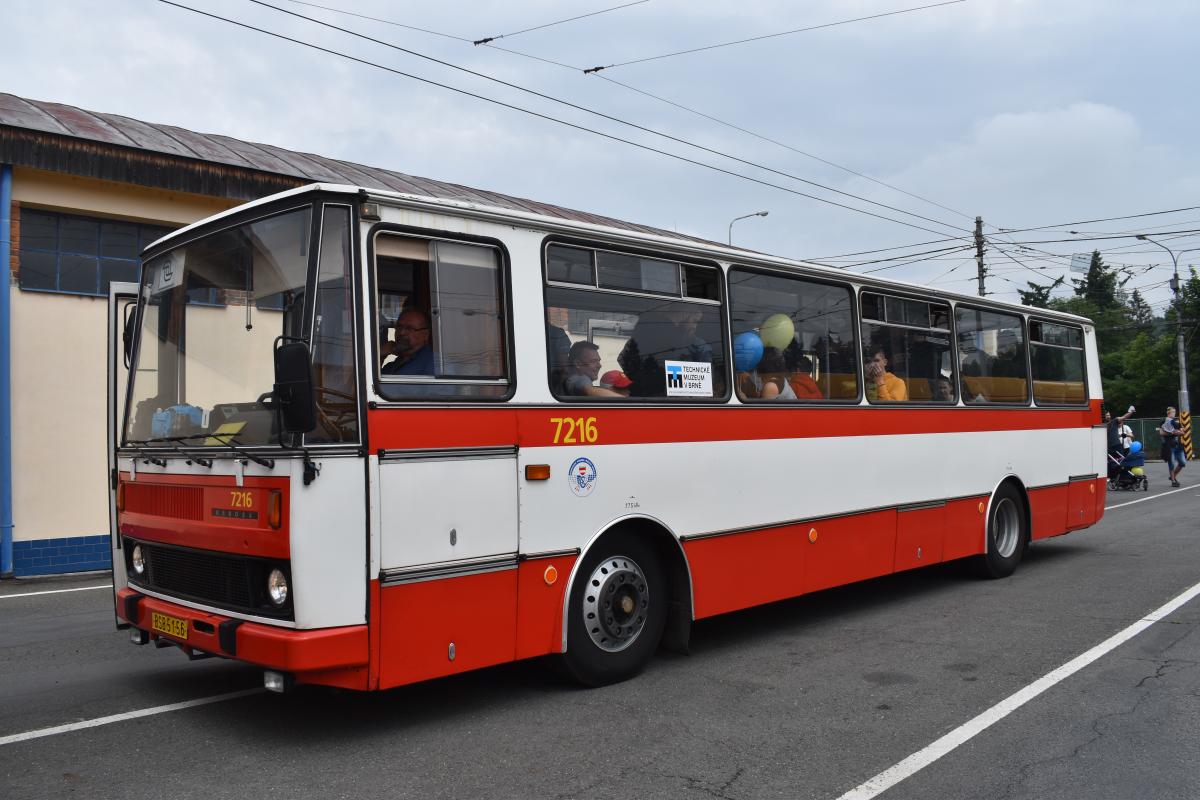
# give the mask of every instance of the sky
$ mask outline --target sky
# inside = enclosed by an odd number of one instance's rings
[[[725,242],[732,218],[767,210],[732,227],[734,244],[779,256],[814,260],[968,293],[977,289],[971,234],[977,214],[985,223],[988,294],[1015,302],[1015,290],[1068,273],[1068,256],[1100,248],[1160,312],[1169,299],[1169,253],[1128,236],[1147,232],[1177,251],[1200,246],[1200,224],[1200,80],[1192,45],[1200,23],[1200,2],[1184,0],[970,0],[632,64],[624,62],[928,5],[938,0],[712,0],[651,0],[518,34],[525,29],[617,6],[632,0],[412,1],[310,0],[357,17],[287,0],[268,0],[272,5],[378,39],[367,41],[247,0],[177,0],[186,5],[734,173],[727,174],[151,0],[4,0],[0,13],[0,91],[299,150],[510,194]],[[395,50],[405,48],[607,115],[610,120]],[[1198,250],[1180,256],[1180,266],[1200,262]],[[1086,224],[1076,222],[1141,214],[1155,215]],[[840,259],[845,253],[902,248]],[[471,40],[504,35],[485,47]]]

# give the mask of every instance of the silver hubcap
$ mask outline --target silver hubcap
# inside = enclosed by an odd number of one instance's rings
[[[623,556],[613,556],[600,563],[593,571],[584,588],[582,609],[583,623],[593,643],[606,652],[617,652],[629,647],[637,638],[645,626],[650,599],[647,582],[643,572],[633,560]]]
[[[996,553],[1003,558],[1010,558],[1016,550],[1019,542],[1020,528],[1019,513],[1015,503],[1009,498],[1003,498],[997,503],[993,517],[994,534],[993,539]]]

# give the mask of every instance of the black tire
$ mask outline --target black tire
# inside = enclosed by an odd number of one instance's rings
[[[630,533],[619,532],[606,536],[591,549],[578,569],[567,607],[567,649],[562,658],[565,669],[576,681],[588,686],[602,686],[626,680],[640,673],[657,650],[665,627],[670,596],[664,571],[652,547]],[[596,617],[611,613],[612,617]]]
[[[1015,571],[1024,553],[1029,539],[1028,522],[1022,497],[1016,488],[1006,483],[999,488],[992,499],[987,525],[986,552],[976,560],[977,571],[984,577],[994,579],[1008,577]]]

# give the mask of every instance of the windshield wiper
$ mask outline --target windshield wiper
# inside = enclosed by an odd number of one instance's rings
[[[212,460],[194,454],[180,447],[178,443],[194,437],[189,437],[181,436],[179,437],[160,437],[148,440],[147,441],[153,443],[164,443],[170,446],[172,450],[184,456],[188,459],[188,463],[194,462],[206,468],[211,469],[213,464]]]
[[[246,449],[244,445],[240,446],[236,443],[236,434],[230,433],[209,433],[175,437],[167,437],[166,441],[185,441],[191,439],[201,438],[206,439],[211,438],[219,440],[222,446],[226,446],[245,458],[269,469],[273,469],[275,463],[273,459],[258,456]]]
[[[274,468],[274,460],[258,456],[235,443],[236,434],[206,433],[190,435],[166,437],[160,437],[144,440],[129,441],[129,444],[149,444],[160,443],[171,444],[174,450],[200,463],[204,466],[211,468],[211,460],[199,458],[176,444],[192,440],[213,438],[219,440],[222,446],[226,446],[245,458],[269,469]]]
[[[159,458],[148,452],[143,448],[136,446],[149,443],[149,440],[129,440],[126,444],[132,446],[135,451],[143,458],[146,463],[150,463],[165,468],[168,463],[163,459]]]

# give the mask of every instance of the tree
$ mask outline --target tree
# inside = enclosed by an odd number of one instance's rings
[[[1047,308],[1050,300],[1050,295],[1053,290],[1065,282],[1065,276],[1060,275],[1050,284],[1042,285],[1031,281],[1027,282],[1029,290],[1017,290],[1023,304],[1028,306],[1040,308]]]
[[[1106,311],[1123,305],[1122,299],[1118,295],[1120,284],[1117,272],[1109,268],[1104,262],[1099,251],[1093,252],[1087,275],[1082,279],[1072,279],[1076,296],[1086,299],[1093,307],[1101,311]]]
[[[1130,312],[1134,323],[1139,326],[1139,330],[1148,330],[1153,324],[1154,319],[1152,310],[1140,293],[1138,289],[1134,288],[1129,303]]]

